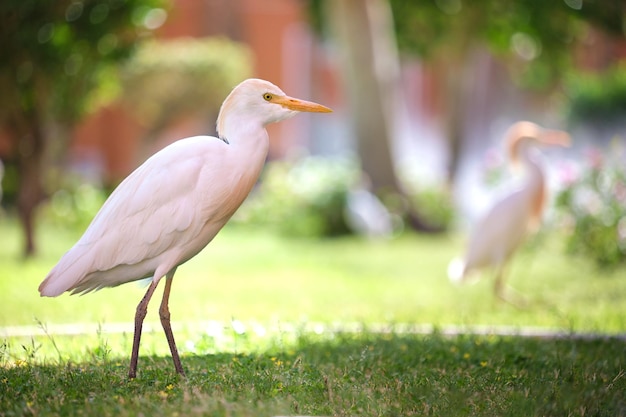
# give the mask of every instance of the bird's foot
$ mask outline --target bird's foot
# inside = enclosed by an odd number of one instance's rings
[[[496,295],[498,299],[511,305],[521,310],[526,309],[529,304],[526,298],[515,292],[512,292],[515,290],[512,290],[506,293],[503,291],[497,292]]]

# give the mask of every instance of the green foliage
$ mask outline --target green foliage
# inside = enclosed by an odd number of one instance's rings
[[[436,0],[420,1],[390,0],[399,49],[404,53],[428,59],[442,58],[448,64],[458,62],[476,45],[483,45],[510,63],[511,74],[523,87],[536,88],[547,88],[560,81],[563,71],[571,67],[571,49],[583,33],[585,20],[619,35],[623,24],[623,16],[617,3],[595,2],[586,2],[580,11],[573,2],[548,2],[541,0],[508,1],[490,0],[465,1],[461,0]],[[323,11],[326,0],[311,0],[309,13],[313,26],[321,33],[325,32]]]
[[[569,98],[568,105],[568,119],[572,125],[588,123],[600,127],[620,123],[625,119],[626,111],[626,61],[612,67],[601,73],[586,74],[580,73],[569,76],[566,83],[566,92]]]
[[[561,78],[562,71],[570,66],[570,50],[581,31],[580,20],[574,16],[574,10],[564,2],[547,2],[540,0],[530,0],[511,2],[488,0],[468,2],[460,0],[439,0],[423,2],[409,2],[401,0],[391,0],[399,46],[404,52],[428,58],[439,56],[454,61],[465,54],[476,44],[484,45],[509,62],[512,75],[525,87],[544,88],[553,84]]]
[[[347,194],[351,188],[355,186],[360,176],[358,164],[351,159],[317,157],[307,157],[295,162],[289,161],[275,161],[267,164],[259,187],[237,215],[237,219],[255,224],[266,225],[286,235],[311,237],[336,236],[350,233],[343,214],[346,203]]]
[[[588,165],[584,166],[578,178],[572,180],[557,196],[556,203],[568,231],[567,250],[572,254],[589,256],[601,267],[614,267],[626,261],[626,172],[621,161],[623,157],[622,152],[618,149],[613,149],[609,157],[602,156],[599,151],[593,151],[590,155]]]
[[[563,72],[570,69],[572,64],[572,52],[577,42],[584,38],[589,26],[601,29],[607,33],[619,37],[623,36],[626,19],[619,1],[554,1],[532,0],[509,1],[491,0],[434,0],[420,1],[390,0],[398,45],[402,52],[428,59],[442,57],[448,64],[457,62],[476,45],[483,45],[507,61],[512,75],[524,87],[539,89],[549,87],[561,81]],[[325,34],[324,6],[329,0],[310,0],[309,5],[309,14],[312,25],[318,32]]]
[[[197,39],[193,37],[163,41],[155,41],[143,44],[122,71],[123,99],[144,125],[149,127],[152,133],[185,116],[217,114],[223,100],[235,85],[250,75],[251,69],[251,55],[245,46],[226,39],[214,38]]]
[[[146,20],[151,12],[164,5],[164,0],[95,0],[85,1],[63,0],[8,0],[0,3],[0,48],[2,55],[0,62],[0,89],[3,93],[0,97],[0,122],[8,121],[12,123],[20,120],[20,113],[33,113],[49,112],[51,117],[59,122],[72,123],[95,105],[94,100],[102,97],[101,87],[111,87],[114,79],[111,72],[113,66],[129,56],[138,40],[151,32]]]

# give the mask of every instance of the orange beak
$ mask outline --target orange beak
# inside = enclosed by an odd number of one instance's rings
[[[569,147],[571,144],[571,138],[569,134],[565,131],[544,129],[538,136],[538,141],[543,144],[556,146]]]
[[[273,102],[282,106],[290,110],[304,112],[309,112],[328,113],[333,111],[329,108],[320,104],[299,99],[287,96],[281,96],[279,97],[274,97]]]

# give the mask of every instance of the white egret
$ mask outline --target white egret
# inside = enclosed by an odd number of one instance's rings
[[[177,141],[153,155],[126,178],[107,199],[79,241],[58,262],[38,288],[42,296],[56,297],[66,291],[85,293],[146,278],[152,278],[148,290],[136,309],[133,346],[129,372],[129,378],[135,378],[143,320],[147,312],[147,306],[161,278],[166,277],[164,292],[159,312],[176,371],[184,375],[171,327],[168,303],[173,278],[177,267],[199,253],[216,235],[243,202],[258,179],[268,152],[269,140],[265,125],[289,118],[300,112],[332,112],[329,108],[319,104],[290,97],[270,82],[257,79],[249,79],[236,86],[222,104],[217,121],[218,137],[198,136]]]
[[[475,270],[491,267],[495,270],[494,293],[500,298],[513,304],[518,304],[505,296],[503,283],[504,269],[508,261],[530,232],[536,231],[540,226],[547,196],[546,192],[545,177],[540,154],[537,145],[547,145],[570,146],[570,137],[566,132],[544,129],[532,122],[523,121],[512,124],[505,137],[511,164],[522,169],[525,175],[519,186],[494,204],[478,222],[470,236],[465,257],[455,259],[449,264],[448,275],[451,281],[456,282],[467,281]]]

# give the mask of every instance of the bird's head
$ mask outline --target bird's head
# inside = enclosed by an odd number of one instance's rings
[[[268,81],[257,79],[247,79],[235,87],[222,104],[217,122],[217,130],[220,135],[224,134],[228,123],[254,123],[263,126],[283,120],[293,116],[299,112],[332,112],[332,110],[320,104],[287,96],[281,89]]]
[[[558,130],[546,129],[534,123],[526,121],[521,121],[512,125],[509,129],[506,135],[506,144],[510,161],[515,164],[519,161],[520,157],[526,152],[528,148],[537,145],[557,146],[568,147],[571,143],[571,138],[567,132]]]

